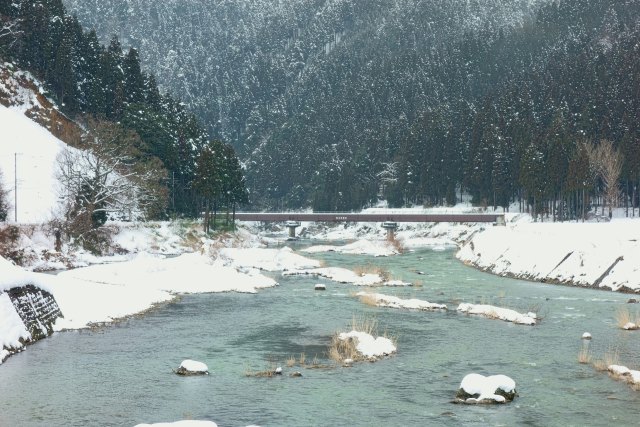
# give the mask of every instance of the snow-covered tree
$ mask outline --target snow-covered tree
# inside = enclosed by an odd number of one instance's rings
[[[152,159],[146,162],[141,160],[137,147],[140,143],[140,138],[134,132],[128,131],[115,124],[89,120],[81,149],[67,148],[60,153],[58,160],[58,176],[62,189],[60,196],[70,234],[81,235],[104,224],[109,215],[128,220],[146,217],[149,212],[157,213],[158,208],[166,205],[166,197],[160,184],[166,177],[162,165]]]

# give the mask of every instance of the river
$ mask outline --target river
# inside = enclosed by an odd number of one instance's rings
[[[640,332],[621,331],[615,325],[615,309],[626,304],[628,295],[527,282],[492,276],[465,266],[455,260],[453,251],[422,250],[388,258],[326,254],[313,255],[331,266],[353,267],[372,264],[389,270],[393,278],[422,283],[418,288],[377,288],[378,292],[448,304],[449,312],[412,312],[366,306],[352,295],[360,288],[307,277],[276,277],[281,285],[252,295],[234,293],[190,295],[141,315],[97,329],[58,333],[0,364],[0,426],[132,426],[138,423],[208,418],[222,427],[256,425],[269,426],[354,426],[497,425],[562,426],[637,425],[640,414],[640,393],[577,360],[585,330],[594,335],[589,347],[595,358],[617,351],[623,365],[640,367]],[[315,369],[285,366],[287,358],[305,353],[308,364],[314,359],[327,365],[325,351],[333,333],[347,329],[354,317],[376,319],[380,330],[397,339],[398,355],[373,363],[360,363],[351,368]],[[516,381],[519,397],[510,404],[494,406],[455,405],[451,403],[462,377],[471,372],[508,375]],[[523,311],[536,310],[544,317],[539,325],[528,327],[454,312],[460,301],[493,304]],[[171,372],[187,357],[207,363],[212,374],[202,377],[179,377]],[[283,366],[286,375],[272,378],[247,377],[245,372],[268,369],[272,364]],[[327,292],[313,291],[315,283],[327,283]],[[293,370],[302,371],[302,379],[287,376]]]

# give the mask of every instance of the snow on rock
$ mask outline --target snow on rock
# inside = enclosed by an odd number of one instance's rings
[[[371,286],[383,283],[383,279],[379,274],[373,273],[358,274],[355,272],[345,268],[337,267],[325,267],[321,268],[305,269],[289,271],[286,271],[282,274],[287,276],[304,275],[308,275],[322,277],[340,283],[344,283],[353,284],[359,286]]]
[[[225,265],[232,266],[238,268],[253,268],[268,271],[285,271],[299,269],[315,268],[321,266],[319,261],[310,259],[294,253],[292,249],[288,247],[278,249],[248,248],[229,248],[221,249],[219,253],[219,259]]]
[[[489,305],[462,303],[457,308],[457,310],[464,313],[482,315],[489,318],[502,320],[519,324],[528,325],[532,326],[536,324],[536,313],[530,313],[522,314],[510,309],[502,308]]]
[[[622,379],[632,385],[640,385],[640,371],[636,370],[631,370],[625,366],[619,365],[609,365],[608,368],[609,373],[613,375],[614,377]]]
[[[151,424],[139,424],[134,427],[217,427],[217,424],[211,421],[189,420],[183,420],[183,421],[155,423]]]
[[[635,323],[631,322],[627,322],[627,323],[623,325],[622,329],[629,330],[636,330],[640,328],[640,326]]]
[[[564,283],[620,291],[640,292],[640,221],[635,219],[615,219],[611,222],[593,223],[536,223],[521,221],[510,223],[505,227],[491,227],[477,233],[462,246],[456,257],[464,262],[495,274],[548,282]]]
[[[178,369],[174,372],[179,375],[189,376],[194,375],[208,375],[208,369],[207,365],[201,362],[196,361],[187,359],[182,361]]]
[[[356,350],[366,358],[373,360],[396,353],[397,348],[389,338],[383,337],[374,337],[368,333],[352,330],[351,332],[341,333],[338,335],[338,339],[344,341],[351,339],[353,339],[357,341]]]
[[[314,286],[314,290],[321,291],[327,290],[326,289],[326,285],[322,284],[317,284]]]
[[[349,244],[341,246],[325,245],[314,246],[301,250],[304,252],[309,253],[332,252],[347,254],[368,255],[379,257],[395,255],[399,253],[397,249],[392,246],[389,241],[379,241],[365,240],[361,239]]]
[[[587,332],[583,333],[583,334],[581,338],[585,340],[590,340],[592,339],[592,335],[588,332]]]
[[[426,311],[441,310],[447,310],[447,306],[443,304],[430,303],[430,302],[418,299],[403,299],[393,296],[376,293],[358,292],[360,293],[355,294],[363,299],[371,299],[379,307],[386,307],[400,309],[405,309]]]
[[[513,400],[516,396],[516,384],[514,380],[507,376],[503,375],[484,376],[476,373],[471,373],[464,377],[457,392],[455,402],[460,403],[474,404],[479,403],[505,403]]]

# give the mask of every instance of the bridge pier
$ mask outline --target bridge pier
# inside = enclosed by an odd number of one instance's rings
[[[395,238],[395,231],[399,225],[395,222],[390,221],[386,221],[382,223],[382,227],[387,230],[387,239],[390,240],[394,240]]]
[[[295,229],[301,225],[302,224],[298,221],[287,221],[285,224],[286,228],[287,226],[289,230],[289,238],[295,238]]]

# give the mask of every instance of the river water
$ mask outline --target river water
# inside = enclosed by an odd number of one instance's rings
[[[462,426],[574,426],[637,425],[640,421],[640,393],[577,361],[583,331],[592,332],[594,339],[588,344],[595,359],[616,351],[623,365],[639,367],[640,332],[621,331],[615,325],[615,309],[626,305],[627,295],[533,283],[496,277],[465,266],[455,260],[453,251],[422,250],[388,258],[327,254],[315,255],[328,265],[349,267],[372,265],[388,269],[394,278],[421,283],[419,288],[377,288],[377,292],[449,304],[449,312],[412,312],[366,306],[352,295],[360,288],[311,278],[277,276],[280,286],[251,295],[234,293],[189,295],[137,317],[97,329],[58,333],[11,357],[0,368],[0,426],[130,426],[144,422],[176,421],[182,419],[209,419],[224,427],[255,425],[269,426],[423,426],[427,425]],[[329,363],[324,354],[331,337],[337,330],[347,330],[354,317],[376,319],[381,333],[385,331],[397,340],[398,354],[382,361],[334,369],[287,368],[286,359],[304,352],[308,364],[315,358],[322,364]],[[511,404],[494,406],[469,406],[451,404],[462,377],[471,372],[508,375],[516,381],[519,397]],[[523,311],[536,310],[545,317],[539,325],[530,327],[455,313],[455,308],[460,301],[493,304]],[[207,363],[212,374],[204,377],[179,377],[171,372],[187,357]],[[245,372],[267,369],[274,364],[285,367],[285,376],[270,378],[246,377]],[[327,283],[327,292],[313,291],[315,283]],[[286,373],[301,370],[303,378],[291,378]]]

